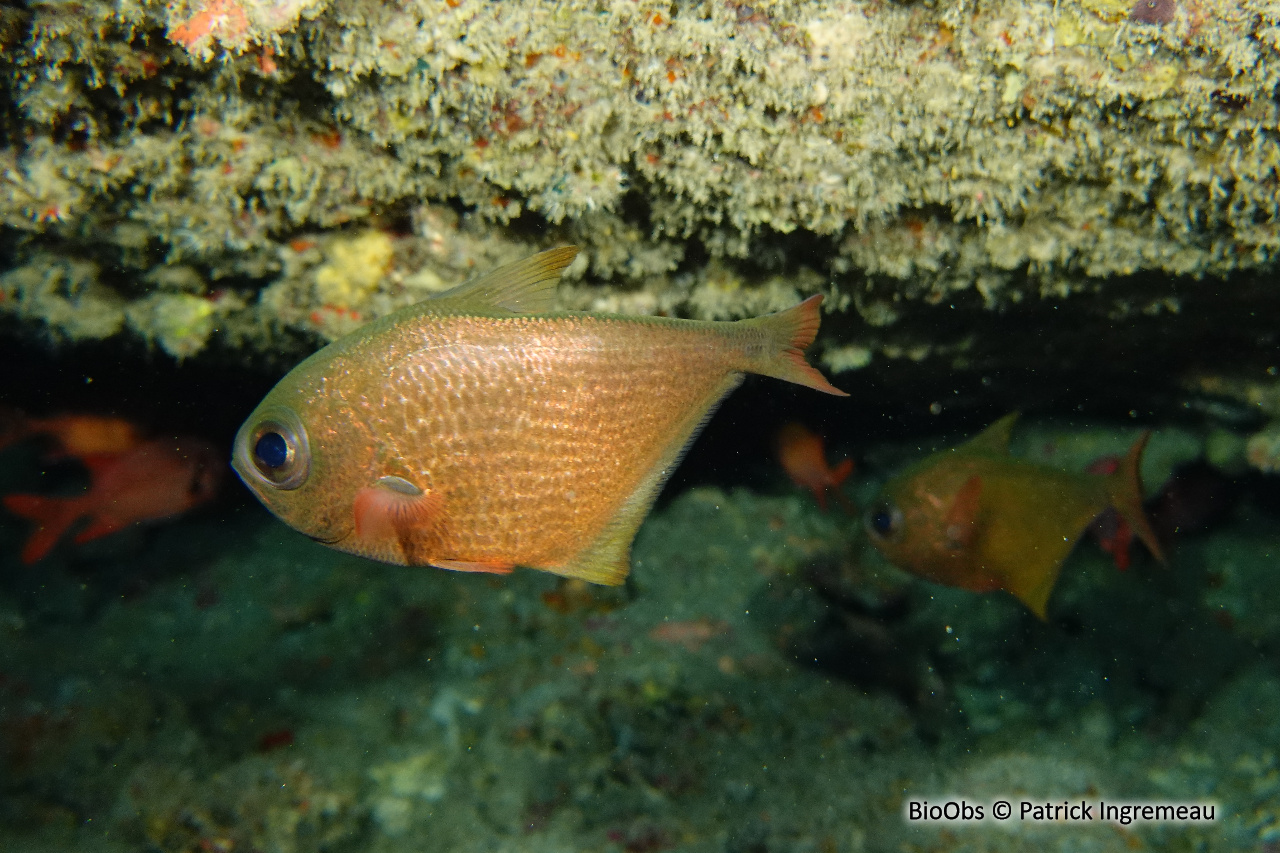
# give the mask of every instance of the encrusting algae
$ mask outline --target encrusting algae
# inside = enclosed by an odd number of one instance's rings
[[[820,295],[779,313],[735,323],[549,312],[560,273],[578,253],[573,246],[540,253],[365,326],[312,355],[283,379],[250,416],[237,435],[232,466],[273,513],[308,536],[341,550],[393,564],[505,573],[518,564],[597,583],[618,584],[628,575],[630,544],[662,484],[714,406],[751,371],[844,396],[802,357],[818,331]]]

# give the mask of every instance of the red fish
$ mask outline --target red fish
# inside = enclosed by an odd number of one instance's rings
[[[125,419],[113,416],[88,414],[66,414],[44,418],[29,418],[10,414],[4,419],[12,421],[0,432],[0,447],[36,436],[47,437],[53,444],[56,455],[80,457],[123,453],[141,442],[141,432],[135,424]]]
[[[796,485],[812,491],[821,509],[826,511],[826,494],[829,489],[846,512],[855,514],[851,504],[838,488],[852,472],[854,464],[851,459],[843,460],[833,468],[827,463],[823,439],[802,424],[792,422],[783,426],[777,435],[777,451],[782,467]]]
[[[75,535],[74,540],[78,545],[140,523],[174,517],[208,501],[215,495],[224,470],[218,455],[212,447],[196,439],[149,440],[121,454],[89,456],[82,458],[91,475],[91,486],[81,496],[55,497],[30,494],[14,494],[3,497],[3,504],[10,512],[38,523],[20,554],[23,563],[30,564],[42,559],[72,526],[85,518],[89,523]]]

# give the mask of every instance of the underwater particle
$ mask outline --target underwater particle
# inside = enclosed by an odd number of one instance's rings
[[[1177,10],[1176,0],[1136,0],[1129,13],[1129,18],[1132,22],[1156,25],[1161,25],[1171,22],[1175,17]]]
[[[382,279],[391,265],[394,249],[392,238],[381,230],[368,229],[352,237],[339,237],[326,247],[326,261],[315,271],[315,294],[320,304],[344,309],[353,307],[364,301]]]

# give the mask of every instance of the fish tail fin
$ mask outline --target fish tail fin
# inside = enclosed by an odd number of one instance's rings
[[[1111,504],[1156,559],[1163,563],[1165,559],[1161,546],[1149,523],[1142,505],[1143,491],[1140,473],[1141,458],[1150,437],[1150,431],[1144,431],[1133,444],[1122,461],[1117,471],[1108,477],[1108,488]]]
[[[12,494],[3,497],[3,506],[14,514],[37,524],[24,546],[20,557],[23,563],[29,565],[38,561],[47,555],[78,517],[73,501],[28,494]]]
[[[815,295],[784,311],[745,321],[767,332],[770,343],[762,357],[753,361],[750,371],[806,386],[822,392],[838,396],[849,396],[834,386],[815,368],[804,360],[804,350],[815,340],[820,324],[821,295]]]
[[[851,459],[845,459],[836,465],[831,471],[831,488],[837,488],[852,474],[854,467],[854,461]]]

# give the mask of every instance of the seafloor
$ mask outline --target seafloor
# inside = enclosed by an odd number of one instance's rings
[[[34,567],[17,562],[24,525],[0,518],[0,843],[2,851],[726,851],[1273,851],[1280,842],[1280,599],[1274,579],[1280,544],[1280,505],[1273,482],[1257,474],[1218,475],[1197,493],[1217,506],[1171,540],[1166,568],[1136,553],[1133,568],[1120,573],[1091,540],[1075,549],[1042,624],[1011,597],[936,587],[891,569],[866,542],[857,520],[820,509],[776,470],[766,448],[721,471],[705,436],[638,535],[628,585],[607,590],[524,570],[502,578],[386,566],[330,551],[287,529],[236,489],[220,503],[172,524],[60,550]],[[987,821],[977,826],[909,824],[903,805],[911,798],[989,804],[1000,797],[1018,801],[1166,801],[1216,804],[1211,825]],[[828,425],[835,457],[850,453],[860,465],[847,494],[862,505],[898,465],[981,427],[977,421],[926,434],[918,421],[895,440],[856,440],[858,427]],[[1070,468],[1127,446],[1135,425],[1027,418],[1014,450]],[[1194,430],[1158,423],[1144,470],[1151,489],[1206,448]],[[0,454],[0,484],[5,492],[41,483],[46,469],[32,446]],[[741,405],[722,413],[710,442],[747,429],[768,433]],[[780,386],[762,382],[744,389],[749,402]]]

